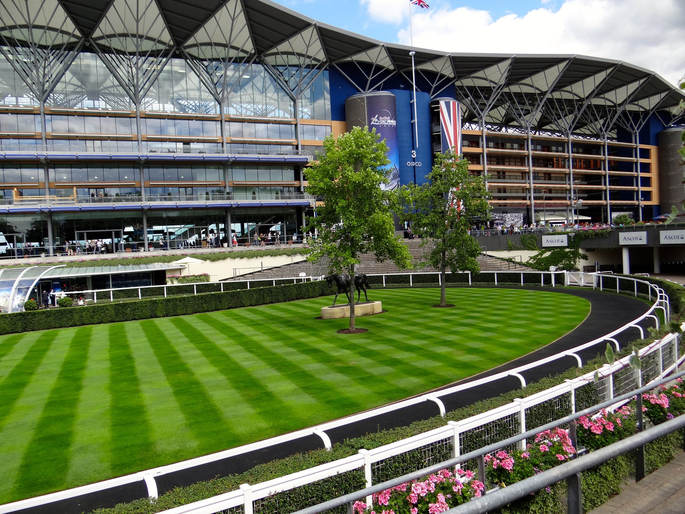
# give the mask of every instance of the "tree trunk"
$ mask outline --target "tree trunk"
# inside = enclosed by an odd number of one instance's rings
[[[440,306],[443,307],[447,306],[446,299],[446,268],[445,264],[446,258],[446,252],[442,252],[442,257],[440,271],[441,285],[440,302]]]
[[[440,272],[441,283],[440,304],[441,307],[445,307],[447,305],[446,300],[446,271],[444,266],[442,266]]]
[[[351,331],[355,330],[355,302],[354,297],[355,289],[354,280],[355,276],[354,271],[354,267],[352,267],[349,274],[350,278],[349,301],[350,313],[349,324],[349,328]]]

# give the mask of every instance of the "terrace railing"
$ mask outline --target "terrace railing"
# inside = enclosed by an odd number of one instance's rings
[[[600,369],[541,392],[457,422],[449,421],[444,426],[419,435],[371,450],[360,450],[358,454],[313,468],[255,485],[245,484],[238,489],[213,498],[173,509],[172,513],[191,512],[212,513],[222,511],[250,514],[257,511],[273,497],[303,486],[344,473],[361,473],[368,487],[387,479],[388,466],[403,455],[413,451],[417,469],[446,460],[525,432],[592,405],[588,397],[610,400],[642,384],[649,384],[673,372],[685,359],[681,334],[670,334],[640,350],[641,368],[637,376],[625,358]],[[169,474],[311,436],[320,437],[323,447],[331,449],[331,441],[326,432],[364,419],[429,402],[442,417],[447,413],[444,398],[473,388],[513,377],[519,381],[522,388],[526,387],[525,372],[560,359],[574,359],[578,366],[583,366],[582,351],[609,342],[619,349],[618,334],[634,330],[644,339],[645,331],[640,322],[659,327],[661,322],[670,319],[669,300],[663,289],[642,279],[591,274],[570,274],[563,272],[494,272],[477,275],[461,274],[457,276],[463,284],[471,284],[482,278],[493,284],[578,285],[602,290],[621,291],[651,299],[651,306],[644,314],[610,333],[556,355],[476,380],[443,389],[345,418],[229,450],[81,487],[0,506],[0,513],[28,508],[136,483],[144,484],[150,497],[158,497],[157,479]],[[438,280],[435,273],[374,275],[373,281],[386,287],[431,284]],[[277,284],[278,280],[244,281],[246,287]]]

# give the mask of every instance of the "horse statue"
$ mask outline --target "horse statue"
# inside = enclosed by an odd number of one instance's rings
[[[351,289],[352,285],[352,281],[347,274],[340,275],[336,274],[325,276],[326,281],[329,286],[336,285],[337,291],[335,295],[333,305],[335,305],[339,294],[344,293],[348,299],[348,303],[352,303],[353,299],[353,293]],[[367,289],[370,288],[367,276],[364,274],[360,274],[354,276],[354,286],[358,293],[358,297],[357,304],[360,300],[360,296],[362,291],[364,292],[367,303],[368,301]]]
[[[360,299],[361,292],[364,291],[366,301],[368,302],[367,288],[370,288],[369,282],[366,274],[357,274],[354,278],[355,289],[357,290],[358,296],[357,303],[359,303]]]

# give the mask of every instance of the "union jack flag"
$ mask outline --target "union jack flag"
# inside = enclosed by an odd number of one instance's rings
[[[429,4],[424,0],[410,0],[411,5],[415,5],[422,8],[429,8]]]
[[[461,144],[461,112],[459,103],[455,101],[443,100],[439,101],[440,120],[442,131],[443,146],[442,150],[444,151],[448,149],[453,150],[456,155],[461,155],[462,151]]]

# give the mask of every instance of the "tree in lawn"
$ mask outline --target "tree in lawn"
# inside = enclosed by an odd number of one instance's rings
[[[412,232],[422,238],[422,246],[427,250],[422,259],[422,265],[439,269],[441,281],[440,306],[446,308],[446,272],[448,268],[453,272],[468,270],[475,273],[480,270],[477,259],[481,249],[477,242],[468,232],[473,223],[487,219],[489,211],[488,196],[483,178],[472,174],[468,171],[468,162],[450,151],[436,156],[434,165],[424,185],[411,184],[402,189],[401,195],[404,205],[403,217],[410,222]]]
[[[336,138],[329,136],[324,141],[324,152],[306,172],[308,182],[307,191],[323,203],[316,211],[316,216],[308,223],[307,230],[317,230],[318,238],[310,242],[308,259],[315,262],[327,257],[329,264],[329,272],[350,276],[352,299],[350,306],[349,331],[355,331],[354,287],[355,267],[359,262],[361,254],[372,253],[379,262],[389,259],[403,269],[411,264],[408,250],[395,235],[391,206],[396,204],[394,197],[396,193],[382,189],[382,185],[387,183],[387,147],[375,131],[369,132],[367,128],[356,128]]]

